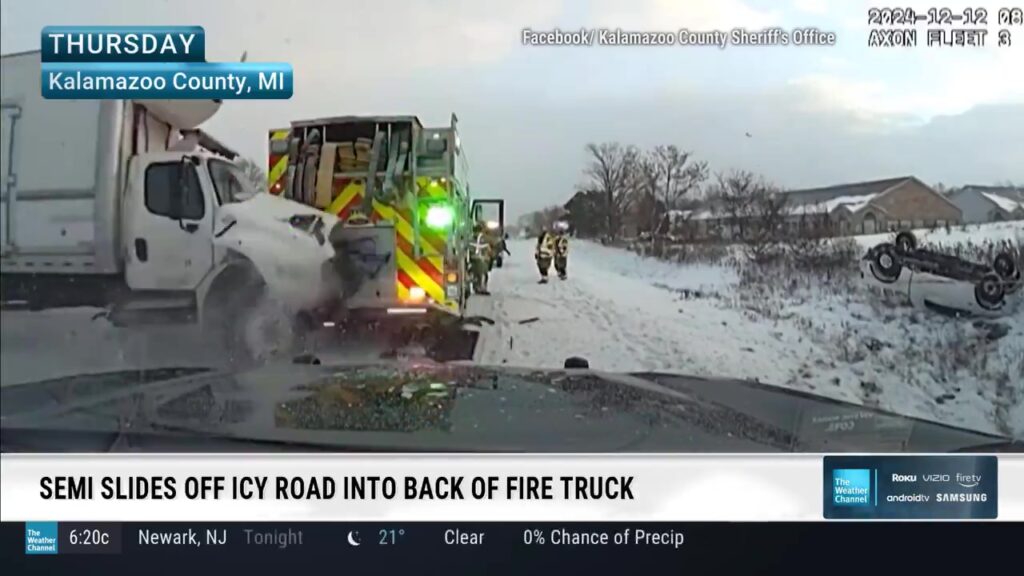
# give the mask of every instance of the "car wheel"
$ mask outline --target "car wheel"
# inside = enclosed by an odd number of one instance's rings
[[[872,261],[871,270],[875,278],[880,281],[886,283],[893,283],[898,279],[902,268],[895,249],[892,245],[884,245],[877,250]]]
[[[917,246],[917,240],[913,233],[905,231],[897,234],[895,241],[895,245],[898,251],[905,253],[913,252]]]
[[[994,310],[999,308],[1003,303],[1005,293],[1003,287],[1003,281],[997,274],[991,273],[984,276],[980,282],[975,287],[975,295],[977,303],[983,308],[987,310]]]
[[[1014,283],[1018,283],[1021,279],[1021,273],[1016,264],[1015,259],[1009,254],[1004,252],[998,254],[993,261],[993,269],[1005,282]]]

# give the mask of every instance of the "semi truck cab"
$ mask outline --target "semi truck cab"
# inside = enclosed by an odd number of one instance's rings
[[[39,52],[3,56],[0,215],[0,299],[6,307],[100,306],[108,309],[107,315],[115,324],[130,325],[157,322],[196,322],[237,329],[249,312],[272,307],[279,317],[293,318],[316,308],[324,295],[321,266],[333,255],[323,230],[335,221],[325,212],[260,191],[236,161],[238,155],[198,127],[219,111],[221,101],[43,100],[39,91],[40,63]]]

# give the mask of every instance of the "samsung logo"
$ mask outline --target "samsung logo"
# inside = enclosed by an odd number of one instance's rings
[[[987,502],[987,493],[940,493],[936,495],[936,502],[955,503],[982,503]]]

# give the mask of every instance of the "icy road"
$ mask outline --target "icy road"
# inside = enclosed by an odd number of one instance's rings
[[[533,261],[533,241],[516,241],[509,246],[512,255],[504,268],[492,275],[491,296],[475,297],[470,312],[494,318],[496,325],[485,328],[474,359],[483,364],[560,368],[567,356],[585,356],[593,369],[608,371],[661,370],[700,375],[737,376],[769,382],[782,382],[788,378],[790,366],[806,358],[810,351],[767,325],[750,324],[738,311],[724,308],[710,298],[684,299],[683,290],[702,293],[725,290],[736,281],[732,273],[721,267],[688,266],[685,270],[676,265],[638,257],[626,251],[577,240],[571,247],[568,280],[562,281],[553,276],[548,284],[538,284],[539,274]]]

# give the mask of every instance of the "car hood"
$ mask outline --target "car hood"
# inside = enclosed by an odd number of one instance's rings
[[[609,374],[583,370],[537,371],[406,361],[386,363],[321,366],[286,364],[238,373],[176,369],[108,373],[7,387],[2,390],[4,444],[14,431],[40,431],[143,433],[333,450],[589,452],[902,452],[944,452],[1005,441],[997,436],[959,429],[747,381],[690,377],[667,374]]]

